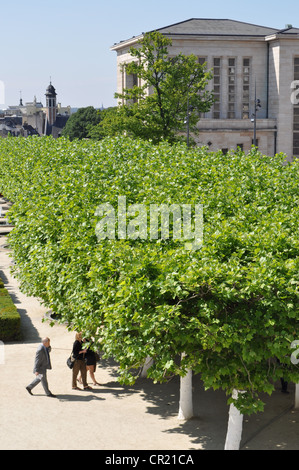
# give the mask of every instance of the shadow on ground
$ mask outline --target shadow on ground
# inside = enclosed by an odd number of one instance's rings
[[[180,433],[189,436],[190,442],[198,447],[198,444],[204,450],[224,450],[228,420],[229,408],[226,394],[222,391],[205,390],[199,375],[193,375],[193,401],[194,417],[187,421],[177,421],[177,425],[173,427],[173,418],[178,417],[180,381],[179,377],[172,378],[168,383],[154,384],[150,379],[138,378],[134,386],[124,387],[117,382],[117,364],[109,360],[102,360],[98,368],[104,367],[109,369],[109,373],[116,380],[104,385],[108,388],[103,393],[114,393],[120,398],[125,395],[138,392],[147,404],[147,412],[165,420],[171,419],[171,424],[166,432],[172,434]],[[294,411],[294,402],[295,384],[289,384],[289,395],[282,394],[280,390],[280,382],[275,385],[275,390],[271,396],[261,394],[261,398],[265,404],[265,411],[249,416],[244,416],[243,431],[240,450],[299,450],[299,411]]]
[[[15,292],[13,286],[10,285],[7,277],[4,272],[0,268],[0,278],[4,281],[4,286],[7,290],[13,302],[16,307],[19,314],[21,318],[21,331],[22,341],[28,343],[35,343],[41,341],[41,338],[37,330],[34,326],[30,317],[26,309],[17,307],[23,304],[19,299],[17,294]]]

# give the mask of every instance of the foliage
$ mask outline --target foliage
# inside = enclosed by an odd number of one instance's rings
[[[249,414],[262,408],[261,393],[273,393],[275,381],[283,374],[285,379],[299,383],[298,367],[290,363],[292,341],[298,339],[299,233],[298,221],[299,209],[298,161],[284,164],[285,155],[263,156],[254,149],[247,155],[241,152],[224,155],[220,152],[212,153],[205,148],[188,150],[184,144],[170,145],[164,142],[156,146],[149,142],[124,138],[104,139],[98,142],[32,137],[2,139],[0,149],[0,191],[14,203],[10,212],[10,220],[16,225],[9,238],[16,266],[14,270],[24,292],[39,298],[74,329],[82,330],[87,337],[94,337],[107,356],[112,356],[119,362],[122,381],[133,383],[136,371],[148,356],[155,360],[149,372],[154,381],[163,380],[174,374],[184,374],[189,368],[200,374],[206,388],[221,388],[231,395],[233,389],[241,390],[236,405],[240,410]],[[100,219],[95,212],[101,203],[110,203],[116,208],[119,195],[127,197],[127,204],[191,204],[202,203],[204,212],[204,242],[201,250],[187,251],[183,240],[117,239],[97,240],[96,227]],[[178,358],[183,351],[186,355],[180,364]],[[276,358],[285,366],[282,370]]]
[[[1,278],[0,280],[0,341],[13,341],[20,340],[21,336],[21,319],[19,314],[10,296],[8,291],[4,288],[4,284]]]
[[[114,136],[124,132],[129,136],[150,139],[156,143],[162,140],[172,142],[186,139],[182,134],[186,135],[186,120],[188,115],[190,130],[195,131],[201,113],[208,111],[213,103],[213,94],[205,90],[208,81],[212,78],[211,72],[206,72],[206,67],[198,63],[198,59],[194,54],[187,56],[181,53],[174,57],[169,54],[168,48],[172,43],[171,39],[164,36],[158,32],[151,32],[144,35],[136,48],[132,47],[129,52],[134,60],[124,65],[124,74],[136,76],[140,84],[123,90],[122,94],[116,94],[120,105],[119,109],[112,114],[108,114],[98,126],[107,136]]]
[[[110,107],[101,111],[101,119],[100,123],[89,128],[88,137],[89,137],[95,140],[100,140],[104,138],[104,137],[115,136],[123,133],[124,127],[124,122],[125,116],[123,117],[124,108]]]
[[[85,108],[79,108],[76,112],[71,115],[66,124],[63,130],[62,135],[69,138],[70,140],[87,138],[89,135],[89,130],[95,126],[100,122],[101,118],[100,111],[97,111],[94,107],[90,106]]]

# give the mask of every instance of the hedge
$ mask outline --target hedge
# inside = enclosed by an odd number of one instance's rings
[[[0,277],[0,340],[4,342],[20,340],[21,338],[21,332],[20,328],[21,324],[21,319],[19,314],[8,292],[4,287],[4,284]]]
[[[274,384],[282,375],[282,367],[277,366],[276,358],[284,365],[283,376],[287,382],[299,383],[299,368],[291,363],[291,346],[298,338],[299,301],[299,159],[285,165],[285,155],[265,156],[253,149],[246,155],[242,152],[214,153],[205,148],[188,149],[185,145],[170,145],[164,142],[159,145],[123,137],[97,142],[34,137],[0,139],[0,191],[14,204],[9,212],[9,221],[14,227],[9,236],[9,243],[14,259],[13,271],[24,294],[36,297],[72,328],[93,339],[107,357],[113,357],[119,364],[120,379],[131,385],[148,356],[154,360],[147,376],[157,382],[190,370],[201,376],[205,389],[223,389],[230,397],[234,390],[245,391],[233,402],[244,415],[263,409],[260,394],[275,392]],[[150,237],[150,223],[145,237],[130,238],[123,235],[141,225],[134,212],[144,208],[148,215],[152,204],[202,206],[204,223],[203,244],[199,250],[186,249],[184,239],[170,236],[156,239]],[[114,237],[100,238],[97,231],[103,220],[103,206],[115,215]],[[118,206],[120,196],[126,198],[128,210],[124,230]],[[182,362],[177,366],[177,355],[182,355]]]

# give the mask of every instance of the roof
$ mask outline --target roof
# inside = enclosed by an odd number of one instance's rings
[[[46,92],[46,96],[55,96],[57,95],[54,87],[50,82],[50,84],[47,88]]]
[[[192,18],[187,20],[173,24],[160,28],[154,30],[166,35],[174,36],[190,36],[207,37],[211,36],[230,37],[246,37],[265,38],[274,35],[289,36],[299,34],[299,29],[292,26],[281,29],[264,26],[228,19],[214,19]],[[142,34],[114,45],[111,49],[114,50],[130,45],[136,42],[142,37],[144,33]]]
[[[69,117],[68,115],[62,115],[58,114],[55,121],[53,125],[50,125],[47,119],[46,124],[46,135],[51,135],[56,138],[60,135],[62,130],[65,126]]]
[[[228,19],[209,19],[193,18],[188,20],[157,29],[160,33],[179,34],[213,35],[238,36],[265,36],[276,33],[279,31],[278,29],[246,23]]]
[[[294,35],[299,34],[299,28],[296,28],[291,26],[291,27],[283,29],[283,30],[278,31],[278,34],[283,35]]]

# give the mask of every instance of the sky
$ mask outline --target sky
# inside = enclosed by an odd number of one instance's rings
[[[113,44],[139,34],[193,18],[214,18],[229,19],[283,29],[287,23],[299,28],[298,0],[252,0],[248,2],[237,0],[204,0],[151,0],[146,2],[138,0],[15,0],[0,0],[0,21],[1,41],[0,64],[0,95],[1,107],[18,104],[21,95],[24,103],[34,100],[34,96],[45,105],[45,91],[51,79],[57,93],[57,100],[63,106],[79,107],[93,106],[97,108],[117,105],[114,95],[116,89],[116,52],[109,50]]]

